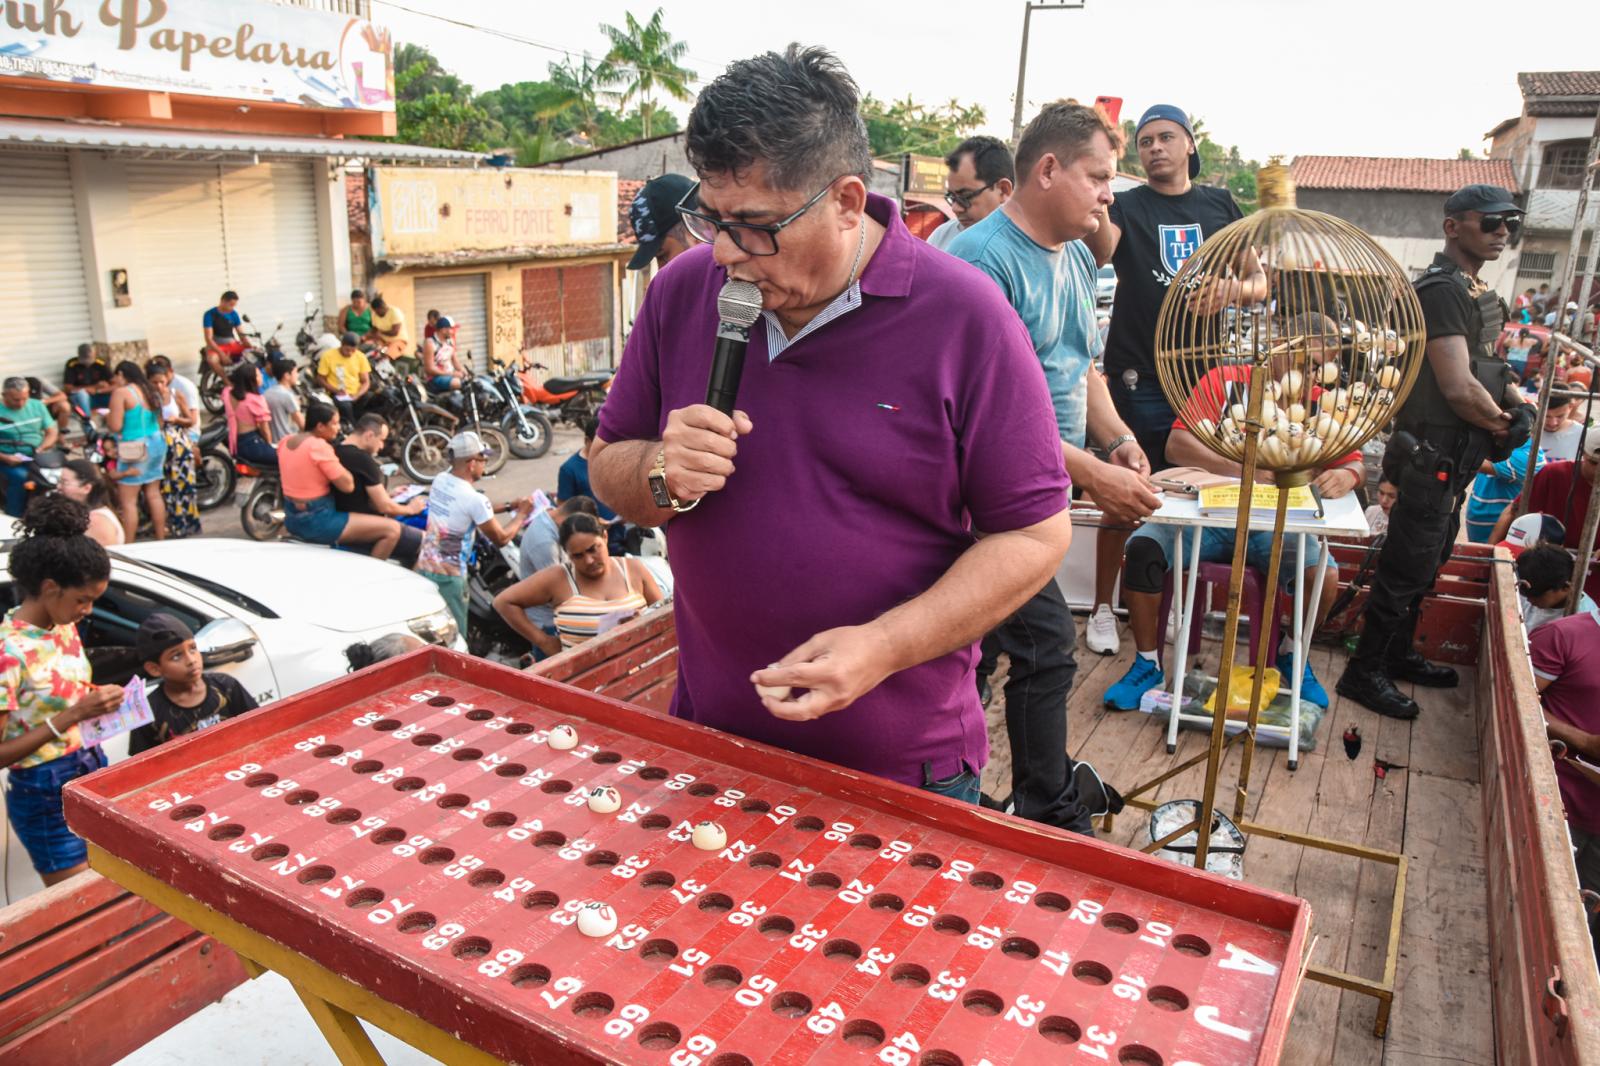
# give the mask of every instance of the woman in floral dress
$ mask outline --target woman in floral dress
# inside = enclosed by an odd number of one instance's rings
[[[183,394],[172,387],[171,371],[164,365],[153,361],[147,368],[147,375],[162,401],[162,425],[167,447],[161,489],[167,512],[167,536],[177,538],[199,535],[201,531],[200,514],[197,501],[197,456],[190,430],[198,424],[198,412],[191,408]]]

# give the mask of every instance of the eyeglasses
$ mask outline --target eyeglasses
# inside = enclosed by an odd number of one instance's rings
[[[1518,235],[1523,224],[1521,216],[1502,214],[1485,214],[1480,217],[1479,222],[1480,229],[1485,234],[1493,234],[1504,226],[1509,237],[1514,238]]]
[[[979,188],[966,190],[947,191],[944,196],[947,202],[953,206],[959,206],[964,210],[969,208],[975,199],[986,191],[994,187],[996,182],[992,181]]]
[[[728,221],[708,216],[687,206],[697,200],[700,186],[697,182],[676,206],[688,234],[700,243],[714,243],[719,232],[725,232],[740,250],[752,256],[772,256],[779,252],[777,234],[796,221],[820,201],[838,178],[834,178],[827,183],[800,208],[779,222],[767,224]]]

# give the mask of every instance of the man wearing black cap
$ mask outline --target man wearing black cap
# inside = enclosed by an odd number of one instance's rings
[[[653,261],[658,269],[691,246],[688,236],[684,231],[677,206],[694,187],[694,182],[686,176],[670,173],[649,180],[634,197],[629,212],[630,222],[638,241],[637,249],[627,266],[627,270],[641,270]],[[684,206],[693,207],[693,202]]]
[[[1400,487],[1366,608],[1361,640],[1336,688],[1339,693],[1384,716],[1410,720],[1420,711],[1417,702],[1395,686],[1393,678],[1428,687],[1454,687],[1459,679],[1453,669],[1428,663],[1412,646],[1422,597],[1431,587],[1457,536],[1464,493],[1485,458],[1501,461],[1528,439],[1534,409],[1525,404],[1508,365],[1493,352],[1509,313],[1503,299],[1477,276],[1485,262],[1496,260],[1520,228],[1522,211],[1502,187],[1469,184],[1450,196],[1444,207],[1445,248],[1414,284],[1427,325],[1425,357],[1413,390],[1396,417],[1397,432],[1384,459],[1385,477]],[[1400,430],[1416,439],[1415,456],[1406,456],[1396,444],[1407,443]]]
[[[163,611],[145,617],[136,635],[136,650],[147,674],[161,684],[147,696],[155,720],[130,733],[129,754],[137,754],[181,735],[204,729],[257,707],[256,701],[235,678],[227,674],[206,672],[193,633],[183,621]]]
[[[1201,167],[1197,144],[1187,113],[1174,105],[1158,104],[1147,109],[1136,126],[1135,143],[1149,183],[1117,193],[1099,230],[1084,239],[1100,265],[1113,264],[1118,281],[1103,361],[1113,402],[1155,470],[1169,466],[1165,453],[1167,438],[1176,418],[1157,380],[1154,353],[1157,318],[1168,287],[1189,256],[1208,238],[1243,214],[1226,188],[1192,184]],[[1110,603],[1127,533],[1103,528],[1097,540],[1096,606],[1087,626],[1086,640],[1091,651],[1115,655],[1119,642]],[[1212,311],[1265,299],[1269,293],[1266,275],[1252,256],[1238,267],[1231,289],[1206,295]]]

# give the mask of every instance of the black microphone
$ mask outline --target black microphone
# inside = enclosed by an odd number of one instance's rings
[[[729,416],[733,413],[751,327],[761,314],[762,298],[759,288],[751,282],[729,279],[719,293],[717,302],[719,318],[717,337],[708,383],[706,403]]]

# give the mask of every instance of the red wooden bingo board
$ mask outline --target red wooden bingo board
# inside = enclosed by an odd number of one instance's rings
[[[1026,1062],[1205,1064],[1277,1061],[1298,982],[1310,909],[1304,901],[1204,874],[768,748],[449,652],[428,648],[160,748],[69,786],[66,802],[71,827],[103,849],[493,1055],[518,1063],[613,1062],[693,1066],[862,1062],[956,1066]],[[598,899],[616,910],[616,934],[594,939],[576,929],[577,909]],[[727,848],[705,852],[689,841],[691,826],[707,819],[726,828]],[[584,797],[597,784],[618,788],[622,810],[594,814]],[[547,730],[564,722],[577,729],[578,747],[554,751]]]

